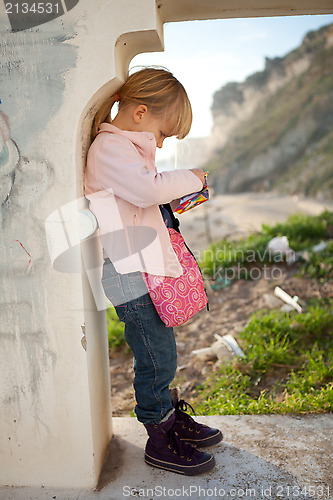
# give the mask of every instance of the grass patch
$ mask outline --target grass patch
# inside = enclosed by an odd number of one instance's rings
[[[289,246],[296,252],[307,250],[306,260],[301,258],[302,263],[300,271],[300,275],[324,281],[333,278],[333,241],[329,242],[327,248],[319,253],[312,252],[311,248],[322,240],[328,241],[333,236],[333,213],[327,210],[317,216],[312,216],[301,214],[294,214],[288,217],[286,222],[273,225],[262,225],[262,230],[245,238],[234,240],[222,240],[213,244],[203,252],[200,264],[202,271],[205,275],[214,279],[225,278],[252,279],[249,271],[254,264],[259,265],[271,264],[278,265],[285,261],[282,254],[271,255],[267,249],[268,241],[277,236],[286,236],[289,242]],[[234,272],[237,266],[239,272]]]
[[[320,283],[333,279],[333,241],[331,241],[324,250],[319,253],[313,253],[309,254],[309,261],[306,261],[302,266],[299,275],[301,277],[305,277],[317,279]]]
[[[124,337],[124,332],[125,324],[122,322],[120,322],[114,307],[108,307],[106,311],[107,321],[108,338],[109,348],[114,348],[120,346],[127,344]]]
[[[239,342],[245,354],[244,358],[235,358],[232,362],[222,365],[216,373],[202,386],[198,387],[198,394],[194,402],[199,414],[211,415],[216,414],[248,414],[329,412],[333,410],[333,301],[328,299],[313,299],[308,305],[307,311],[302,315],[295,312],[287,313],[279,311],[261,311],[252,316],[247,326],[241,334]]]
[[[328,239],[329,237],[331,228],[333,228],[333,212],[326,210],[317,216],[313,216],[302,214],[291,214],[284,223],[279,223],[272,226],[266,225],[262,225],[263,233],[270,237],[282,235],[287,235],[291,248],[296,251],[302,250],[308,248],[324,239]]]

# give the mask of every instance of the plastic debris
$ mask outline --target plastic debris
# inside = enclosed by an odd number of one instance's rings
[[[274,254],[280,254],[286,257],[286,261],[289,264],[294,263],[296,259],[295,256],[295,252],[289,246],[289,242],[287,237],[285,236],[281,236],[283,237],[275,237],[270,240],[267,245],[267,249]]]
[[[194,350],[192,350],[192,353],[202,361],[208,361],[216,359],[217,356],[215,347],[214,342],[211,346]]]
[[[297,310],[300,314],[301,313],[303,312],[302,308],[298,302],[299,298],[299,297],[296,296],[292,297],[286,292],[282,289],[280,287],[276,286],[274,290],[275,295],[285,302],[288,305],[292,307],[292,309],[287,310],[287,308],[282,309],[287,312],[293,309]]]
[[[216,359],[216,358],[220,361],[224,361],[232,358],[236,356],[244,357],[244,354],[237,342],[232,335],[228,334],[223,336],[217,334],[213,334],[216,340],[211,346],[204,348],[193,350],[192,354],[196,355],[200,360],[204,361],[208,361]]]
[[[214,336],[217,340],[222,342],[237,356],[244,357],[245,355],[235,339],[231,334],[226,334],[228,335],[221,336],[217,334],[214,334]]]
[[[279,298],[272,294],[265,293],[263,296],[263,298],[268,308],[272,309],[277,308],[281,306],[281,301]]]
[[[285,254],[289,248],[289,244],[288,240],[286,236],[281,236],[283,237],[275,237],[271,239],[267,245],[267,248],[273,252],[277,252]]]
[[[318,253],[324,250],[327,246],[327,242],[326,242],[322,240],[321,242],[308,249],[296,252],[295,256],[298,261],[301,258],[306,261],[310,261],[310,257],[309,252]]]
[[[183,364],[185,365],[181,365],[177,367],[177,371],[181,371],[187,368],[188,368],[189,365],[187,364]]]
[[[315,245],[311,248],[311,251],[317,253],[323,251],[327,246],[327,242],[326,242],[322,240],[319,244]]]

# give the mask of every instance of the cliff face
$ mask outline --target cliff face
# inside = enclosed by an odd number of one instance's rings
[[[267,59],[264,71],[253,74],[242,83],[229,83],[215,93],[212,108],[214,125],[211,137],[207,139],[206,152],[209,151],[208,162],[201,159],[201,166],[210,171],[210,183],[217,193],[274,190],[292,194],[296,193],[323,199],[332,199],[333,191],[333,24],[314,32],[308,33],[300,47],[282,58]]]

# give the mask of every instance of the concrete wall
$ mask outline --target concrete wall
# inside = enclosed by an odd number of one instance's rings
[[[100,103],[117,89],[125,77],[129,61],[139,52],[163,50],[162,22],[192,19],[307,13],[333,13],[332,0],[296,0],[285,3],[261,1],[235,0],[163,0],[156,3],[152,0],[81,0],[67,13],[44,24],[17,32],[11,32],[4,4],[0,3],[1,58],[0,67],[0,185],[2,221],[0,247],[0,421],[0,485],[37,485],[83,487],[95,486],[112,432],[105,311],[98,311],[85,273],[63,273],[53,270],[49,257],[44,226],[45,220],[53,212],[83,195],[82,178],[92,119]],[[88,252],[99,254],[100,248],[94,239],[88,246]],[[85,323],[87,351],[81,345],[82,327]],[[80,253],[78,245],[73,254],[80,260]]]
[[[118,87],[126,72],[129,61],[138,51],[162,49],[161,24],[157,17],[154,0],[126,1],[119,2],[80,0],[80,4],[62,17],[28,30],[12,33],[1,2],[1,63],[0,156],[2,225],[1,229],[0,352],[0,484],[21,485],[94,486],[112,434],[108,356],[105,311],[98,312],[85,275],[59,272],[52,269],[46,242],[44,223],[51,212],[83,195],[82,177],[92,118],[100,102]],[[81,346],[82,328],[86,324],[87,351]],[[79,246],[75,257],[80,260]]]

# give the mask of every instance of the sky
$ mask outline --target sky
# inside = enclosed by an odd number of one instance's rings
[[[242,82],[251,74],[264,69],[266,57],[272,58],[283,56],[300,45],[306,33],[326,25],[333,23],[333,15],[309,15],[300,16],[192,21],[177,23],[165,23],[164,28],[164,52],[160,52],[139,54],[131,61],[130,68],[142,65],[157,65],[167,67],[184,86],[189,96],[193,110],[193,122],[189,137],[204,137],[209,135],[212,127],[211,107],[214,93],[227,83],[233,81]],[[157,159],[162,159],[170,156],[178,140],[173,138],[169,138],[164,141],[163,151],[158,152]]]

